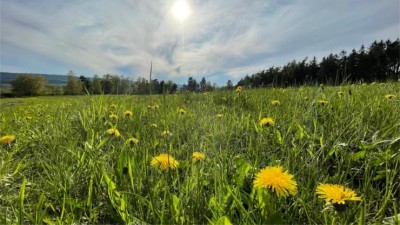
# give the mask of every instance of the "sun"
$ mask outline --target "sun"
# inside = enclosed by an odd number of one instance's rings
[[[190,14],[190,9],[188,5],[185,1],[176,1],[172,8],[172,13],[178,20],[183,21],[188,18],[188,17]]]

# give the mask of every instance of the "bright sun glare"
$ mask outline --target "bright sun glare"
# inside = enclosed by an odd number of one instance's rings
[[[179,20],[182,21],[186,19],[190,14],[190,10],[188,4],[184,1],[177,1],[173,6],[172,11],[173,15]]]

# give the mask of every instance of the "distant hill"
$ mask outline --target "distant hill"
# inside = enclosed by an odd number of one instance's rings
[[[67,82],[67,77],[66,75],[62,75],[44,74],[31,74],[29,75],[36,76],[42,76],[46,79],[49,84],[66,84]],[[15,79],[19,73],[0,72],[0,84],[10,84],[11,81],[15,80]]]

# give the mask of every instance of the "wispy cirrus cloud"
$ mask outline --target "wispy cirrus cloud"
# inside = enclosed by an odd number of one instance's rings
[[[204,76],[213,82],[223,84],[229,79],[236,81],[243,76],[271,66],[279,66],[294,59],[300,60],[307,56],[314,56],[320,57],[331,52],[336,53],[343,49],[350,50],[380,39],[395,39],[399,37],[399,4],[398,0],[376,1],[371,0],[361,1],[325,1],[311,0],[282,1],[274,0],[269,1],[217,0],[187,0],[193,14],[182,24],[173,17],[170,10],[174,2],[161,0],[151,1],[128,0],[122,1],[59,1],[43,0],[33,1],[17,0],[3,0],[1,10],[1,71],[66,74],[70,70],[87,75],[112,73],[125,75],[133,79],[148,74],[150,62],[153,61],[155,76],[165,79],[172,79],[178,82],[187,80],[188,75],[200,78]]]

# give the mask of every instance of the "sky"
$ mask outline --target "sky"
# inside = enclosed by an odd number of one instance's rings
[[[354,49],[358,50],[363,44],[367,47],[375,40],[394,40],[400,37],[400,0],[216,0],[185,0],[190,10],[190,16],[184,20],[177,19],[171,11],[176,0],[67,0],[0,0],[1,14],[0,72],[23,72],[66,75],[71,69],[76,74],[90,77],[94,75],[117,74],[134,80],[141,76],[149,78],[150,64],[152,63],[153,78],[161,80],[171,80],[179,84],[186,83],[190,75],[199,81],[204,77],[212,83],[224,86],[229,79],[235,83],[245,76],[273,66],[282,66],[288,62],[316,56],[318,60],[330,53],[338,53],[342,50],[350,51]]]

